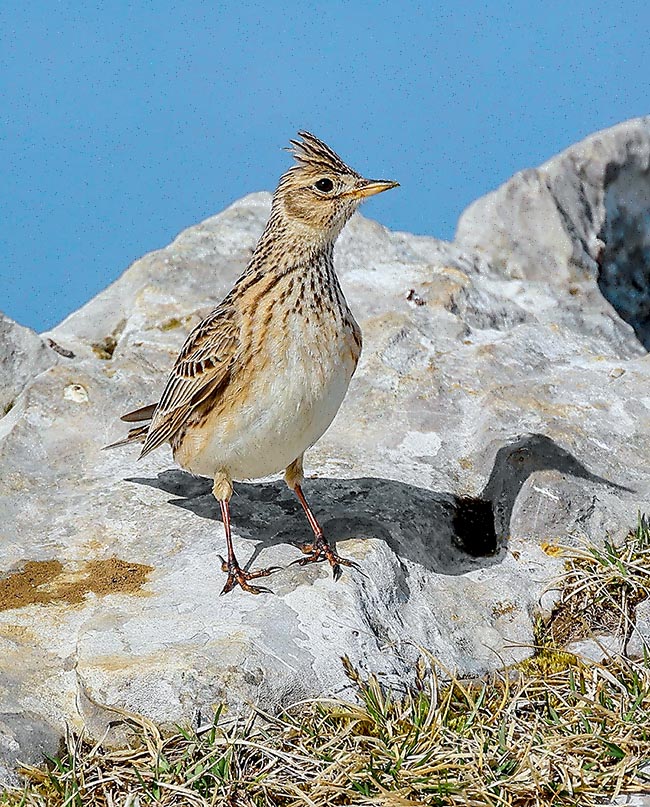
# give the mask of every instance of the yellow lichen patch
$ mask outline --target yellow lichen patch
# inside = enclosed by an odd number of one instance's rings
[[[100,596],[113,593],[122,593],[133,594],[139,591],[146,581],[147,575],[153,570],[152,566],[130,562],[115,557],[103,560],[90,561],[85,568],[86,576],[76,584],[75,590],[79,590],[80,598],[83,598],[82,589],[86,585],[88,590]]]
[[[21,571],[11,573],[0,581],[0,610],[7,610],[29,604],[43,603],[51,600],[51,596],[42,589],[51,579],[61,574],[62,564],[56,560],[48,561],[30,561],[26,563]]]
[[[513,614],[517,609],[517,605],[511,601],[503,600],[494,604],[492,608],[492,616],[496,619]]]
[[[38,642],[33,633],[30,629],[23,625],[11,624],[4,624],[0,623],[0,637],[2,637],[14,641],[19,641],[23,642],[28,641],[33,643]]]
[[[540,547],[544,553],[551,557],[561,557],[564,553],[563,547],[553,543],[545,541],[541,541]]]
[[[62,602],[77,604],[83,602],[86,595],[91,592],[99,596],[118,593],[134,594],[140,591],[152,567],[146,565],[129,562],[115,557],[103,560],[90,561],[78,570],[65,570],[62,563],[56,560],[26,562],[21,570],[15,571],[0,579],[0,611],[14,609],[36,604],[44,605]]]
[[[113,330],[111,334],[106,336],[101,342],[90,344],[95,355],[100,359],[106,361],[111,360],[117,346],[118,340],[125,328],[126,320],[122,319]]]
[[[501,386],[495,387],[488,391],[487,395],[498,406],[505,406],[509,412],[516,408],[522,411],[542,413],[551,417],[556,417],[562,421],[579,418],[583,419],[594,409],[595,405],[592,401],[589,406],[564,402],[555,402],[548,399],[544,399],[544,395],[551,395],[547,385],[539,387],[539,391],[534,394],[522,394],[511,386]],[[572,425],[573,434],[580,431],[579,425]]]
[[[160,324],[160,331],[167,331],[175,329],[181,327],[183,321],[175,317],[173,317]]]
[[[100,342],[91,345],[94,354],[101,360],[111,360],[117,344],[117,340],[114,336],[110,335]]]

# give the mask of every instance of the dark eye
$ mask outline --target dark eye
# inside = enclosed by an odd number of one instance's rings
[[[328,178],[323,178],[318,180],[315,184],[315,188],[323,192],[330,192],[333,188],[333,182]]]

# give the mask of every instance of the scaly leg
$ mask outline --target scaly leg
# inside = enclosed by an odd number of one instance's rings
[[[219,502],[224,525],[227,545],[227,561],[220,555],[222,570],[229,576],[220,594],[225,594],[231,591],[238,584],[243,590],[253,594],[258,594],[263,592],[272,593],[268,588],[249,585],[249,580],[269,575],[280,567],[272,567],[254,572],[245,571],[240,567],[235,555],[232,541],[231,530],[229,501],[233,491],[231,481],[226,474],[222,473],[215,478],[213,493]]]
[[[308,556],[293,562],[297,564],[305,565],[327,559],[331,566],[334,579],[338,580],[342,574],[341,565],[359,569],[356,563],[340,556],[334,551],[325,537],[322,528],[313,514],[307,502],[302,490],[301,484],[304,478],[301,456],[286,469],[285,478],[286,483],[296,494],[314,534],[314,540],[310,543],[301,546],[301,551]]]

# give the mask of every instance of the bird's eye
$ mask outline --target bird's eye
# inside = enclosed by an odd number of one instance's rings
[[[333,182],[328,178],[323,178],[318,180],[315,184],[315,188],[323,192],[330,192],[333,188]]]

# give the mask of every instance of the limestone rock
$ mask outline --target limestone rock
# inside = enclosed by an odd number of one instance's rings
[[[627,654],[634,658],[642,658],[646,656],[650,656],[650,599],[647,599],[638,604],[635,615],[634,626],[629,639],[626,649]]]
[[[30,380],[56,362],[57,356],[54,350],[33,331],[18,324],[0,312],[0,418],[15,405],[17,397]]]
[[[650,364],[641,339],[605,299],[598,284],[595,234],[626,233],[628,211],[634,214],[635,248],[648,240],[648,223],[630,203],[604,202],[616,176],[633,175],[640,200],[650,146],[650,122],[645,118],[597,135],[547,163],[533,181],[519,177],[463,215],[457,244],[391,231],[357,215],[337,244],[336,261],[347,298],[364,332],[364,354],[348,396],[331,429],[307,455],[307,496],[341,553],[361,563],[364,574],[348,571],[335,583],[326,567],[289,566],[310,531],[289,491],[279,480],[239,484],[232,503],[235,546],[241,561],[286,567],[268,580],[275,594],[256,598],[237,591],[220,598],[223,581],[217,557],[225,542],[210,482],[175,469],[167,449],[136,463],[134,449],[100,450],[125,433],[119,414],[155,400],[187,331],[220,300],[245,265],[269,211],[269,194],[251,195],[135,263],[111,286],[45,336],[60,348],[50,365],[24,377],[16,405],[0,421],[0,540],[4,578],[0,584],[0,756],[32,760],[60,734],[65,720],[99,734],[113,704],[170,724],[198,720],[224,699],[235,709],[257,701],[270,711],[309,695],[347,692],[340,655],[391,682],[408,680],[417,645],[429,648],[448,669],[476,675],[530,654],[539,597],[561,568],[553,543],[622,536],[647,504],[650,488]],[[619,238],[615,251],[618,268],[633,260]],[[552,177],[553,194],[542,187],[541,175]]]
[[[650,115],[595,134],[536,169],[522,171],[498,189],[473,203],[460,217],[456,234],[456,242],[480,253],[500,276],[537,280],[552,276],[554,284],[576,292],[584,281],[596,280],[601,292],[625,321],[631,324],[644,348],[650,348],[650,287],[648,283],[648,268],[650,261]],[[594,293],[593,282],[588,282],[587,287]]]

